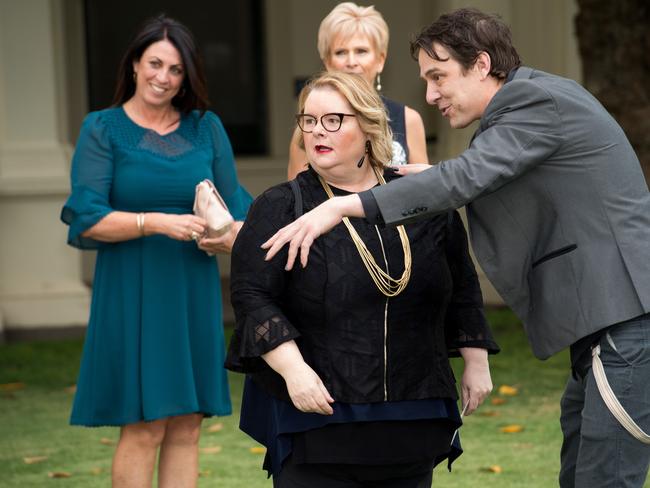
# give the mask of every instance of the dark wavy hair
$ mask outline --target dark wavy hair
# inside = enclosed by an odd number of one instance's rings
[[[509,28],[498,15],[487,14],[473,8],[461,8],[444,15],[420,32],[411,42],[410,47],[411,55],[416,61],[420,48],[433,59],[440,61],[448,61],[439,56],[434,49],[433,43],[438,43],[447,49],[453,59],[460,63],[465,71],[469,70],[474,64],[479,54],[485,51],[491,58],[491,70],[489,74],[499,79],[505,79],[511,69],[521,66],[521,60],[516,50],[512,44],[511,33]]]
[[[179,92],[172,100],[172,105],[184,114],[196,109],[204,113],[209,104],[207,92],[207,83],[201,55],[193,35],[188,28],[179,22],[162,14],[145,21],[145,22],[130,43],[119,65],[117,83],[113,99],[113,106],[120,106],[130,99],[135,93],[135,87],[133,63],[139,60],[144,52],[151,44],[163,40],[168,40],[178,51],[181,57],[185,73],[183,83]]]

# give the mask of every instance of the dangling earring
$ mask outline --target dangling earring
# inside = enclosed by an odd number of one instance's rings
[[[381,72],[379,72],[377,73],[376,82],[376,89],[379,93],[382,89],[381,80]]]
[[[360,160],[358,161],[357,166],[359,168],[361,168],[364,162],[367,153],[368,155],[370,151],[370,142],[368,139],[365,144],[365,151]]]
[[[134,71],[133,74],[133,82],[136,83],[137,81],[137,72]]]
[[[178,94],[179,98],[183,98],[185,96],[186,90],[184,85]]]

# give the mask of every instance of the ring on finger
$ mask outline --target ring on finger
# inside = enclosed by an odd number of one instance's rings
[[[197,241],[199,237],[199,234],[197,232],[193,231],[192,231],[190,235],[190,238],[195,241]]]

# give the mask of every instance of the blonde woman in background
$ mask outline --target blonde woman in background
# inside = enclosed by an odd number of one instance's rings
[[[321,60],[328,71],[340,71],[361,75],[381,93],[381,76],[386,60],[389,37],[388,27],[382,16],[373,6],[363,7],[351,2],[345,2],[336,6],[321,22],[318,34],[318,49]],[[387,111],[390,125],[393,135],[391,164],[396,165],[411,163],[428,163],[423,122],[418,112],[396,101],[380,96]],[[304,150],[299,147],[298,143],[300,132],[296,126],[290,145],[290,155],[288,169],[288,180],[292,179],[301,171],[306,169],[308,161]]]

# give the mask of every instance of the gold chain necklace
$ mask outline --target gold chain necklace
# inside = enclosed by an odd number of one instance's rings
[[[379,266],[363,241],[355,229],[350,222],[348,217],[343,217],[343,221],[358,251],[363,262],[373,281],[381,293],[388,297],[394,297],[401,293],[406,287],[410,279],[412,262],[410,244],[404,226],[400,225],[397,228],[400,238],[404,255],[404,271],[399,279],[394,279]],[[317,176],[329,198],[333,198],[334,196],[330,187],[326,181],[319,175]],[[373,167],[376,177],[380,184],[386,184],[382,174]]]

